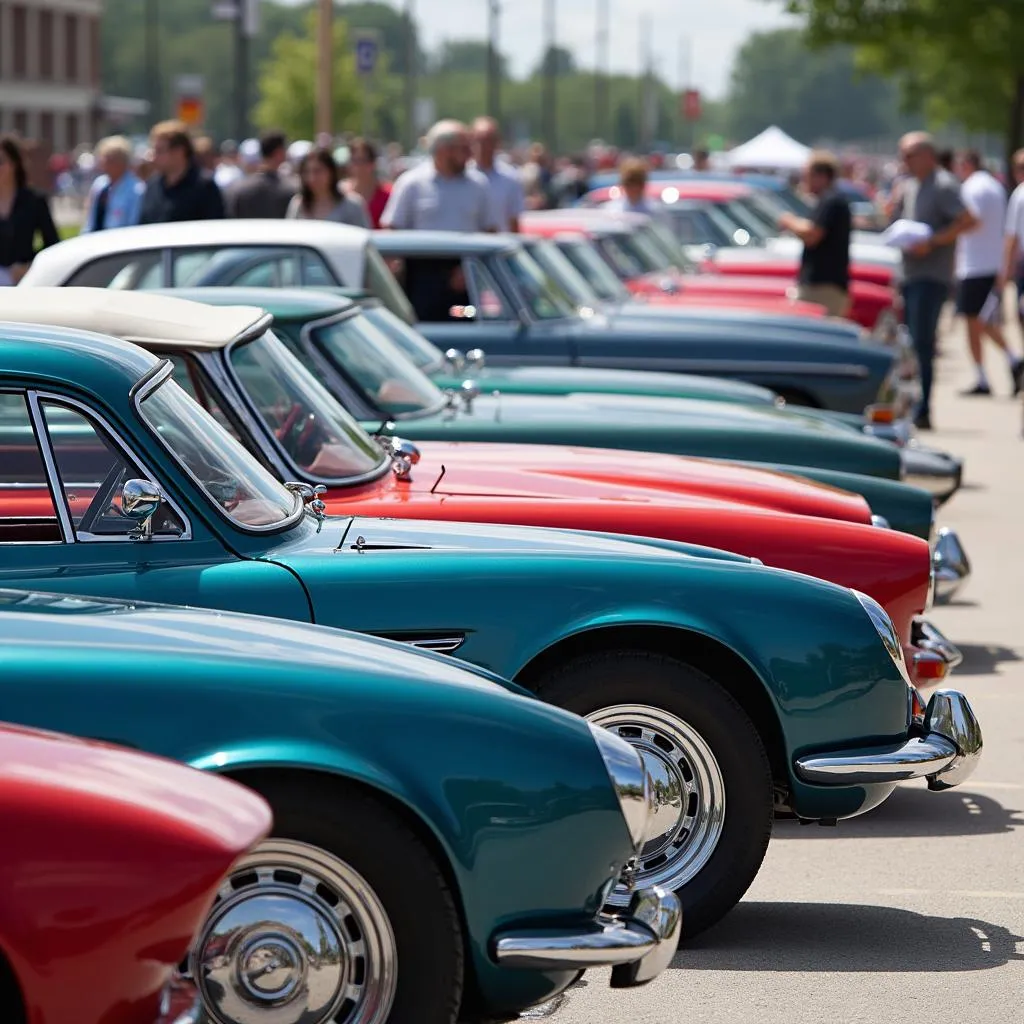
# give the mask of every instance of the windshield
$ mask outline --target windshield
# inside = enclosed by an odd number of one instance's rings
[[[268,429],[292,464],[303,474],[316,479],[342,479],[364,476],[375,471],[384,460],[383,453],[362,429],[271,331],[254,340],[235,345],[229,352],[230,363],[245,393]]]
[[[765,226],[759,217],[740,200],[728,200],[718,205],[729,217],[741,227],[750,232],[751,236],[762,242],[766,238]]]
[[[386,335],[389,340],[400,350],[403,355],[422,371],[429,373],[439,370],[444,364],[444,357],[442,351],[416,330],[382,306],[368,306],[362,308],[362,317]]]
[[[519,250],[501,258],[510,275],[515,280],[532,315],[539,320],[547,320],[567,318],[575,315],[576,311],[571,301],[527,252]]]
[[[526,242],[527,250],[541,268],[560,286],[563,291],[577,307],[594,309],[601,304],[601,297],[592,285],[563,254],[554,243],[547,240],[535,239]]]
[[[373,244],[367,244],[365,251],[365,279],[363,287],[365,291],[377,299],[398,318],[413,325],[417,319],[415,311],[405,293],[380,253]]]
[[[310,337],[313,343],[351,384],[366,395],[370,403],[390,415],[405,416],[427,413],[443,406],[444,396],[428,377],[401,352],[384,332],[361,314],[310,327]]]
[[[636,254],[632,253],[625,243],[625,236],[608,234],[599,238],[597,244],[621,279],[627,280],[640,277],[649,272],[650,268],[646,267]]]
[[[140,414],[168,449],[187,469],[206,493],[230,518],[243,527],[264,528],[281,524],[296,513],[300,499],[277,480],[203,408],[172,380],[168,379],[140,402]]]
[[[671,263],[665,254],[659,251],[646,234],[639,231],[617,237],[623,247],[632,255],[636,263],[643,267],[642,273],[663,272],[671,267]]]
[[[652,220],[640,230],[647,239],[653,248],[662,253],[672,266],[683,271],[689,271],[693,270],[692,262],[687,258],[671,229],[664,222]]]
[[[557,243],[559,250],[581,275],[583,275],[601,299],[616,302],[629,301],[630,294],[590,241],[582,240],[566,240]]]

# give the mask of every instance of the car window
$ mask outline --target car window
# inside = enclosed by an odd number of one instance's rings
[[[488,268],[478,260],[466,260],[463,269],[471,302],[475,309],[477,319],[492,321],[508,321],[514,319],[514,314],[504,298],[494,277]]]
[[[337,287],[339,283],[322,258],[317,253],[307,249],[299,251],[299,270],[302,285],[306,287]]]
[[[135,290],[141,288],[156,288],[162,286],[162,250],[147,250],[115,254],[94,260],[74,272],[65,283],[70,286]]]
[[[365,263],[363,288],[367,293],[381,301],[385,307],[401,319],[410,324],[415,323],[417,317],[408,294],[408,287],[403,292],[403,285],[399,283],[391,265],[392,260],[385,261],[381,254],[373,244],[367,244],[364,250],[364,259]],[[340,282],[350,287],[354,286],[355,282]],[[401,267],[401,260],[395,260],[393,265]]]
[[[203,379],[201,373],[192,360],[177,353],[166,356],[173,365],[172,378],[187,394],[201,405],[216,419],[219,424],[237,439],[241,440],[239,432],[216,400],[211,390]]]
[[[56,511],[47,480],[44,463],[32,425],[24,393],[0,393],[0,543],[33,543],[60,542],[62,538]]]
[[[415,318],[426,323],[448,322],[452,320],[451,310],[455,307],[473,306],[461,258],[409,256],[405,258],[401,271],[401,283],[415,312]]]
[[[557,243],[560,250],[602,299],[614,301],[629,301],[630,294],[615,273],[604,260],[595,244],[588,240],[583,241],[569,240]]]
[[[572,304],[557,285],[525,250],[521,249],[501,257],[501,261],[518,286],[524,303],[536,319],[541,320],[561,319],[575,315],[576,311]]]
[[[42,401],[41,407],[62,497],[78,540],[100,540],[123,539],[135,528],[135,522],[121,515],[121,490],[128,480],[146,476],[102,427],[83,412],[54,401]],[[180,536],[184,531],[184,524],[175,511],[165,502],[153,519],[153,535]]]

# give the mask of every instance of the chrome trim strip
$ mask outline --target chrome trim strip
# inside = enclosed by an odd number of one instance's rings
[[[589,361],[584,353],[576,365],[612,368],[656,370],[667,369],[676,372],[711,373],[719,374],[742,373],[776,374],[805,376],[814,375],[861,379],[870,378],[870,371],[866,366],[854,364],[838,364],[795,361],[789,362],[751,360],[706,360],[633,356],[621,357],[602,356],[598,361]]]
[[[465,642],[465,636],[428,638],[404,641],[410,646],[439,653],[451,653],[459,649]]]
[[[126,443],[108,421],[92,407],[78,400],[63,395],[40,391],[30,393],[41,401],[49,401],[76,408],[105,431],[120,449],[128,462],[134,465],[141,475],[158,486],[165,501],[178,516],[184,526],[181,535],[155,534],[151,537],[151,542],[174,542],[192,540],[193,534],[190,519],[178,503],[174,501],[166,490],[159,482],[157,477]],[[84,534],[76,534],[76,540],[80,542],[132,542],[128,536],[112,536]],[[59,501],[63,505],[63,491]],[[68,509],[68,521],[70,525],[70,513]],[[59,473],[56,478],[59,484]]]
[[[28,407],[31,424],[42,457],[47,478],[47,482],[65,543],[76,543],[76,538],[69,510],[64,495],[52,450],[51,443],[37,393],[33,391],[26,393]]]

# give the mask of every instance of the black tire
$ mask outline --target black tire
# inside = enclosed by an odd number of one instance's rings
[[[696,732],[713,755],[725,789],[725,815],[717,841],[701,866],[694,865],[694,874],[681,885],[672,885],[683,904],[683,940],[713,925],[741,899],[757,874],[765,854],[772,830],[774,795],[772,773],[763,743],[749,716],[723,687],[690,665],[665,655],[620,648],[577,657],[541,677],[534,689],[545,700],[587,717],[613,706],[646,706],[666,713]],[[656,882],[654,869],[643,872],[637,884],[644,885],[643,873]]]
[[[464,943],[460,918],[452,892],[433,855],[396,814],[371,795],[359,789],[325,781],[294,783],[261,774],[260,778],[244,777],[240,779],[267,799],[274,812],[272,838],[295,840],[320,848],[349,865],[364,878],[384,906],[397,942],[398,984],[388,1024],[455,1024],[462,1000],[464,981]]]

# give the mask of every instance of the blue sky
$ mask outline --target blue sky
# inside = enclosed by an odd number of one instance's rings
[[[755,30],[776,28],[794,22],[783,13],[781,0],[610,0],[609,56],[613,69],[635,73],[639,64],[641,17],[650,15],[652,26],[652,49],[657,70],[671,85],[680,85],[681,38],[687,34],[692,40],[693,83],[708,95],[719,96],[726,90],[733,56],[746,37]],[[434,48],[446,38],[484,37],[487,23],[487,0],[412,0],[426,47]],[[509,56],[514,73],[523,73],[535,65],[539,57],[544,0],[503,0],[501,49]],[[574,51],[581,65],[594,66],[597,0],[557,0],[558,43]],[[405,0],[390,0],[392,6],[401,8]]]

